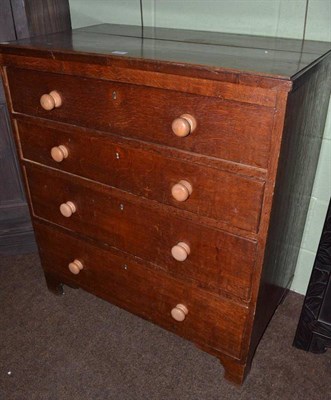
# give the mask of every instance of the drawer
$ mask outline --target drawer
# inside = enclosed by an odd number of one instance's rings
[[[240,357],[242,339],[247,316],[247,308],[229,300],[212,296],[204,291],[182,283],[163,273],[151,270],[119,253],[115,254],[111,251],[102,249],[63,233],[55,229],[36,223],[35,228],[39,246],[42,265],[45,270],[54,274],[65,283],[76,285],[149,320],[192,341],[220,349],[233,356]],[[183,304],[189,310],[183,322],[176,322],[171,315],[171,311],[178,304]],[[77,275],[73,275],[68,268],[68,264],[77,258],[84,267]]]
[[[181,218],[168,207],[90,181],[35,165],[27,165],[26,170],[33,209],[35,215],[83,235],[85,235],[139,257],[176,276],[196,282],[201,286],[215,292],[226,292],[247,300],[250,295],[251,279],[255,261],[256,242],[225,233],[219,230],[200,225],[192,220]],[[59,210],[60,204],[65,204],[63,211],[71,213],[73,204],[76,211],[69,217],[63,216]]]
[[[72,129],[68,131],[53,129],[44,126],[18,121],[19,133],[23,157],[27,159],[85,177],[120,189],[147,198],[195,213],[200,216],[212,218],[247,231],[257,232],[258,229],[264,189],[264,182],[192,163],[184,162],[177,158],[166,157],[158,151],[150,151],[128,145],[115,143],[110,135],[87,132]],[[51,148],[65,146],[69,155],[60,162],[54,161],[51,156]]]
[[[273,109],[260,106],[222,100],[222,99],[148,87],[58,74],[12,68],[8,68],[7,72],[12,99],[13,111],[72,124],[110,132],[124,136],[137,138],[186,150],[263,168],[267,168],[270,146],[270,139],[273,120]],[[191,114],[196,120],[196,129],[186,137],[177,137],[172,130],[172,122],[184,114]],[[41,96],[55,90],[61,95],[63,105],[50,111],[44,110],[40,104]]]

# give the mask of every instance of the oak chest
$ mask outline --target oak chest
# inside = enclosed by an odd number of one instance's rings
[[[318,157],[330,93],[330,45],[326,43],[165,29],[154,29],[114,25],[99,25],[0,45],[0,59],[16,141],[42,264],[49,290],[61,294],[63,284],[84,289],[194,342],[198,346],[218,357],[225,368],[225,377],[240,384],[249,370],[256,347],[271,317],[290,285],[294,272]]]

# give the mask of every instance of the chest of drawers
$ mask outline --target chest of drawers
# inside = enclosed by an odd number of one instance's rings
[[[242,383],[249,370],[255,350],[272,315],[288,289],[293,277],[318,157],[330,93],[330,49],[327,43],[160,29],[145,29],[143,38],[139,27],[102,25],[0,45],[0,59],[16,141],[42,264],[49,290],[61,294],[63,284],[84,289],[192,341],[198,346],[219,358],[224,367],[226,377],[236,383]]]

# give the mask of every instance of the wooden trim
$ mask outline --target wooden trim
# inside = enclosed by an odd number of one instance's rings
[[[153,87],[180,91],[202,95],[221,98],[225,100],[236,101],[258,105],[271,108],[275,107],[277,95],[277,91],[283,91],[288,92],[292,85],[290,81],[272,80],[265,88],[262,83],[265,81],[260,80],[261,86],[257,84],[256,80],[249,79],[245,79],[245,75],[239,75],[231,82],[225,79],[220,79],[220,77],[216,72],[212,76],[199,73],[199,78],[194,77],[193,69],[169,71],[168,73],[152,70],[143,70],[141,63],[135,69],[131,65],[127,66],[117,66],[115,61],[114,65],[83,64],[80,62],[73,62],[63,61],[53,58],[52,59],[6,54],[2,54],[2,58],[1,63],[7,66],[59,73],[106,80],[143,85]]]
[[[132,138],[127,138],[102,131],[81,127],[74,126],[66,123],[48,120],[23,114],[13,113],[12,115],[15,120],[33,124],[42,127],[87,135],[91,133],[111,138],[112,142],[117,143],[120,145],[128,145],[136,149],[142,149],[150,151],[156,154],[160,154],[165,157],[179,159],[186,162],[191,162],[216,169],[246,177],[255,178],[264,181],[267,177],[267,170],[260,168],[230,161],[197,153],[195,153],[155,143],[147,142]]]
[[[277,100],[277,104],[275,112],[271,146],[272,150],[270,154],[269,164],[262,208],[260,223],[260,229],[258,239],[256,265],[252,281],[252,296],[250,306],[250,318],[248,318],[243,342],[242,355],[242,360],[247,360],[250,355],[249,365],[253,355],[254,354],[249,355],[250,347],[251,342],[259,290],[263,268],[267,238],[271,214],[277,171],[282,139],[282,134],[284,126],[287,100],[287,94],[283,93],[279,93]]]

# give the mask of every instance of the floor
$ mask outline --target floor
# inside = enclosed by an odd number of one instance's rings
[[[304,296],[291,293],[277,311],[258,348],[250,374],[242,387],[235,387],[224,380],[222,367],[217,359],[199,350],[192,344],[158,327],[107,303],[85,292],[65,287],[65,295],[58,297],[47,291],[37,254],[0,258],[0,400],[106,400],[110,399],[119,400],[159,399],[170,400],[228,400],[233,399],[248,400],[296,400],[331,400],[331,349],[323,355],[316,355],[293,348],[292,343]]]

